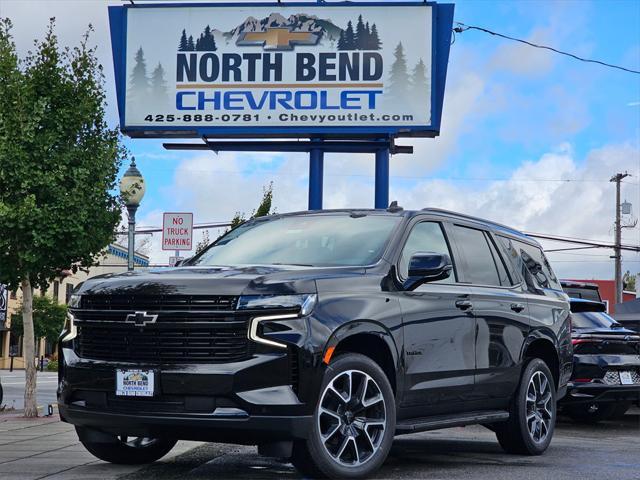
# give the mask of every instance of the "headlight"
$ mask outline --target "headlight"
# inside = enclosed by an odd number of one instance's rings
[[[298,319],[302,316],[309,315],[313,310],[317,302],[317,294],[303,294],[301,295],[271,295],[267,296],[251,295],[241,296],[238,302],[237,309],[254,310],[264,310],[266,314],[270,309],[284,309],[299,308],[299,313],[288,313],[272,315],[262,315],[251,318],[249,325],[248,337],[252,341],[280,348],[287,348],[286,344],[266,338],[260,333],[260,323],[267,322]]]
[[[77,328],[75,324],[73,315],[71,313],[67,313],[67,315],[63,329],[68,333],[60,340],[63,342],[73,340],[77,335]]]
[[[244,295],[239,298],[237,309],[242,310],[281,309],[300,308],[300,315],[309,315],[313,310],[317,301],[317,294],[301,294],[299,295]]]
[[[68,307],[73,309],[77,309],[80,308],[81,304],[81,295],[76,294],[72,294],[74,295],[71,295],[68,303]]]

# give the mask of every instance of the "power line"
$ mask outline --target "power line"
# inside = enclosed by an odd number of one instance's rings
[[[640,71],[631,69],[624,67],[607,63],[599,60],[589,59],[567,52],[556,49],[548,46],[536,44],[528,41],[492,31],[482,27],[467,25],[461,22],[455,22],[459,26],[452,29],[457,33],[461,33],[468,30],[476,30],[496,36],[521,43],[536,48],[549,50],[556,53],[570,57],[583,62],[598,64],[607,67],[624,71],[629,73],[640,74]]]

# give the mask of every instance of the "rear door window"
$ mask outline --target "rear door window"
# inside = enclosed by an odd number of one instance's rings
[[[464,275],[464,282],[473,284],[502,286],[500,277],[488,239],[484,231],[468,227],[458,225],[454,225],[453,228],[455,235],[456,243],[461,253]]]
[[[541,248],[516,240],[498,236],[499,241],[500,241],[509,254],[510,260],[516,269],[521,272],[524,277],[529,276],[538,288],[546,288],[558,290],[562,290],[561,286]]]

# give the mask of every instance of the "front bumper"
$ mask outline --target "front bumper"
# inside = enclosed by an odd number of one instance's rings
[[[119,435],[174,438],[178,439],[249,444],[305,438],[312,418],[312,407],[299,399],[296,379],[292,377],[292,356],[287,352],[256,354],[244,361],[222,364],[149,365],[81,359],[71,348],[61,348],[62,359],[58,397],[59,409],[62,420],[80,427],[87,427]],[[116,397],[116,369],[152,369],[155,373],[154,397]]]
[[[188,440],[231,443],[251,445],[306,438],[312,420],[312,416],[267,416],[195,414],[154,414],[106,412],[68,405],[59,404],[60,415],[63,420],[76,426],[93,428],[103,432],[121,435],[160,438],[172,438]]]
[[[578,383],[570,382],[568,385],[568,391],[566,396],[560,401],[561,405],[571,405],[584,403],[617,402],[640,402],[640,384],[632,385],[610,385],[598,383]]]

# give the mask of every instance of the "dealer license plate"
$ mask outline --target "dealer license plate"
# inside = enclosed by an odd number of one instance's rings
[[[633,378],[631,372],[627,371],[621,371],[620,373],[619,371],[620,380],[622,385],[633,385],[634,383]]]
[[[154,372],[146,370],[119,370],[116,371],[116,395],[121,396],[133,396],[152,397],[154,394]]]

